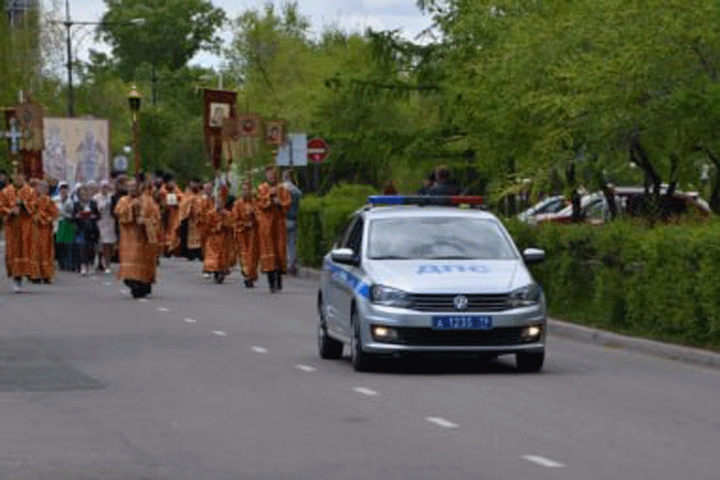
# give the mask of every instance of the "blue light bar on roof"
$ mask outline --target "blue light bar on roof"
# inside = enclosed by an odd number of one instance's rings
[[[439,196],[417,195],[403,196],[405,195],[378,195],[368,197],[368,203],[372,205],[430,205],[441,206],[470,205],[483,205],[483,196]]]

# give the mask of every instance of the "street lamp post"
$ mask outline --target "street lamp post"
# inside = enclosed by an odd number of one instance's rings
[[[144,23],[144,19],[133,19],[127,22],[101,22],[73,21],[70,17],[70,11],[69,0],[66,0],[66,17],[64,21],[50,21],[50,23],[59,24],[63,25],[66,30],[67,69],[68,89],[68,117],[75,117],[73,75],[72,68],[73,64],[72,49],[72,27],[76,25],[89,25],[94,26],[117,25],[140,25]]]
[[[139,146],[139,136],[138,113],[141,103],[141,96],[134,85],[129,93],[128,100],[132,116],[133,145],[134,155],[134,171],[136,175],[140,172],[141,164]]]

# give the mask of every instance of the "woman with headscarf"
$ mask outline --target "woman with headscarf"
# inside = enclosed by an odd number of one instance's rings
[[[76,226],[75,245],[79,260],[80,270],[81,277],[89,274],[95,255],[95,247],[99,238],[99,231],[97,226],[97,222],[100,218],[100,213],[94,200],[91,199],[88,187],[84,185],[80,185],[77,190],[77,199],[73,205],[73,219]]]
[[[100,214],[100,218],[97,223],[99,234],[99,240],[101,248],[100,255],[100,269],[107,274],[111,274],[110,263],[117,240],[115,229],[115,223],[112,208],[112,187],[108,181],[104,180],[101,183],[100,192],[93,197]]]

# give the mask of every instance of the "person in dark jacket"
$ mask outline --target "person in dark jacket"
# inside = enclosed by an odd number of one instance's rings
[[[89,274],[95,256],[97,244],[99,240],[99,233],[97,222],[101,216],[96,202],[90,197],[90,193],[87,186],[82,185],[78,189],[78,197],[73,206],[73,211],[72,218],[76,226],[75,241],[76,252],[79,256],[80,272],[81,276],[85,276]]]
[[[434,185],[435,181],[435,171],[431,171],[433,172],[430,172],[427,178],[423,183],[423,186],[418,190],[417,194],[420,195],[427,195],[430,188]]]
[[[448,196],[459,195],[461,190],[457,184],[451,178],[451,174],[449,168],[443,165],[437,168],[435,172],[435,183],[427,189],[427,195]]]

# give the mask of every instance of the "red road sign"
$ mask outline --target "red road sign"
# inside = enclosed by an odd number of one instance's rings
[[[307,150],[308,160],[313,163],[320,163],[328,157],[329,151],[329,146],[323,139],[315,138],[308,141]]]

